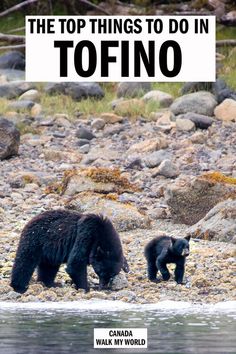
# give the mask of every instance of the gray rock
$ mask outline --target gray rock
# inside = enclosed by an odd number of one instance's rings
[[[9,109],[12,109],[18,111],[27,110],[31,110],[31,109],[35,104],[35,102],[28,100],[22,100],[18,101],[14,101],[10,102],[10,104],[8,106]]]
[[[21,52],[17,51],[10,51],[12,52],[8,52],[0,56],[0,68],[3,69],[12,69],[25,70],[25,58],[23,54]]]
[[[100,118],[97,118],[93,120],[91,124],[92,129],[99,130],[103,129],[106,123],[104,119]]]
[[[76,144],[76,145],[80,147],[84,145],[90,144],[90,140],[86,139],[84,139],[80,138],[80,140],[79,138]]]
[[[188,233],[193,237],[198,238],[217,241],[223,241],[236,243],[236,201],[230,199],[219,203],[206,214],[206,216],[197,223],[190,228]]]
[[[191,131],[195,129],[195,125],[191,120],[182,118],[183,119],[177,118],[176,121],[176,126],[177,130],[184,131]]]
[[[127,279],[125,275],[122,273],[120,273],[114,277],[111,282],[110,287],[111,285],[111,290],[117,291],[118,290],[124,289],[124,288],[128,287],[129,284]]]
[[[5,77],[7,81],[24,81],[25,79],[25,71],[12,69],[0,69],[0,76],[4,76]]]
[[[213,116],[214,114],[214,108],[216,107],[217,103],[214,96],[210,93],[205,91],[198,91],[200,92],[191,93],[180,97],[176,99],[170,107],[170,110],[176,115],[182,114],[190,112],[204,115],[209,116]]]
[[[20,141],[20,133],[13,123],[4,118],[0,118],[0,160],[2,160],[18,154],[18,152]]]
[[[177,166],[170,160],[166,159],[167,160],[162,161],[160,165],[154,170],[152,176],[155,177],[158,175],[161,175],[167,178],[174,178],[178,176],[179,174],[179,170]]]
[[[141,96],[145,93],[151,90],[151,84],[148,82],[121,82],[123,83],[119,83],[117,91],[117,97],[130,97],[132,98]]]
[[[52,95],[57,94],[62,94],[70,96],[75,100],[81,100],[86,98],[91,97],[98,99],[100,99],[104,97],[104,93],[99,84],[95,83],[79,82],[81,83],[75,82],[64,82],[60,83],[50,83],[46,85],[45,90],[48,94]]]
[[[178,118],[191,120],[194,124],[195,124],[196,128],[204,129],[208,129],[215,121],[214,119],[208,116],[194,113],[190,112],[187,113],[179,116],[178,117]]]
[[[169,94],[168,93],[157,90],[153,90],[148,92],[143,96],[144,101],[155,101],[159,103],[160,107],[169,107],[173,102],[173,96],[172,96]]]
[[[192,93],[200,91],[207,91],[212,92],[213,88],[213,83],[211,82],[186,82],[188,83],[184,83],[183,87],[181,89],[181,94],[184,95],[191,93]]]
[[[19,96],[30,89],[34,88],[32,84],[26,82],[22,82],[21,81],[17,82],[11,82],[4,84],[0,85],[0,97],[3,97],[9,99],[13,99]]]
[[[158,150],[160,151],[155,151],[149,154],[144,158],[144,162],[147,167],[152,168],[159,166],[162,161],[170,158],[170,153],[164,150]]]
[[[84,127],[79,127],[77,130],[75,136],[81,139],[93,140],[91,139],[95,138],[95,136],[91,131]]]
[[[90,148],[90,144],[86,144],[82,146],[80,146],[79,151],[80,153],[87,154],[89,152]]]

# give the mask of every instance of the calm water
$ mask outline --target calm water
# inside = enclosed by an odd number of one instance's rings
[[[80,304],[54,305],[54,309],[47,304],[35,305],[21,308],[19,304],[6,305],[0,302],[0,354],[49,354],[53,353],[57,354],[68,353],[72,354],[83,353],[136,353],[189,354],[207,353],[217,354],[236,353],[236,309],[230,305],[226,308],[200,307],[192,307],[184,304],[180,305],[164,303],[163,305],[137,306],[121,305],[103,301]],[[120,327],[124,328],[133,327],[148,327],[148,349],[102,349],[93,349],[93,328],[99,328]]]

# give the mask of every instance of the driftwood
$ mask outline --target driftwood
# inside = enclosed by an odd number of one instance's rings
[[[4,11],[0,13],[0,17],[3,17],[11,13],[12,12],[14,12],[20,9],[25,6],[29,5],[38,1],[39,0],[28,0],[24,1]]]
[[[10,44],[14,44],[21,43],[21,44],[25,42],[25,36],[21,35],[12,35],[4,34],[0,33],[0,42],[6,42]]]
[[[228,39],[224,40],[217,40],[216,43],[216,47],[232,46],[236,46],[236,40],[232,39]]]

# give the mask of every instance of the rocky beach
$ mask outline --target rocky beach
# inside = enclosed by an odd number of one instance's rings
[[[103,85],[83,83],[70,83],[39,85],[16,81],[16,77],[23,74],[21,70],[2,69],[0,73],[0,95],[4,101],[0,123],[0,301],[30,302],[59,301],[77,301],[81,299],[95,299],[120,300],[132,303],[153,303],[165,300],[188,301],[194,303],[215,303],[228,300],[236,300],[236,268],[235,264],[236,222],[235,205],[236,185],[236,94],[221,78],[213,84],[200,87],[195,84],[184,85],[178,97],[174,97],[169,93],[154,89],[147,83],[123,83],[114,86],[114,95],[109,111],[87,115],[80,108],[80,103],[87,99],[99,103],[107,95]],[[57,280],[61,285],[56,288],[46,288],[37,282],[34,275],[27,293],[21,295],[13,291],[9,284],[12,266],[21,231],[25,224],[34,216],[44,210],[66,208],[83,212],[103,213],[111,219],[120,235],[125,253],[130,266],[130,272],[126,276],[122,273],[114,279],[110,290],[98,291],[98,280],[93,270],[89,269],[90,292],[76,291],[62,265]],[[151,283],[147,278],[146,261],[144,255],[144,247],[152,238],[164,234],[181,237],[191,234],[190,253],[186,263],[185,284],[177,285],[172,277],[168,282]],[[54,114],[48,114],[42,98],[45,94],[59,102],[69,97],[77,103],[78,109],[70,115],[54,106]],[[170,266],[172,276],[174,266]]]

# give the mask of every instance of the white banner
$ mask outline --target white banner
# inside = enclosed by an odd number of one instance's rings
[[[26,16],[26,81],[82,81],[111,82],[134,81],[160,82],[199,81],[215,81],[215,16],[98,16]]]
[[[102,348],[106,349],[111,348],[147,348],[147,328],[94,328],[94,348]]]

